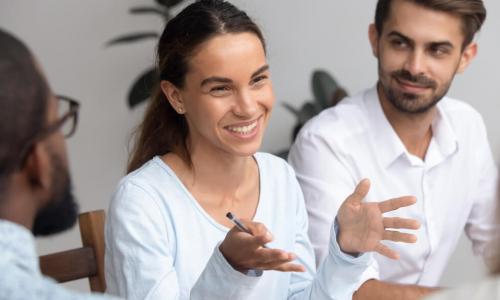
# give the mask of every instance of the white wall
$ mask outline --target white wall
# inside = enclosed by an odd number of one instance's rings
[[[130,112],[124,101],[131,82],[154,61],[154,40],[130,45],[105,48],[105,42],[120,34],[142,30],[161,30],[163,25],[157,16],[132,16],[127,13],[129,6],[153,4],[152,0],[144,1],[134,0],[64,0],[0,0],[0,27],[15,33],[29,45],[41,62],[54,90],[82,101],[81,117],[77,134],[68,141],[75,190],[83,211],[106,208],[115,186],[124,173],[127,156],[127,143],[130,131],[141,118],[143,107]],[[243,8],[261,25],[267,38],[275,90],[278,101],[263,146],[265,151],[275,151],[288,147],[290,134],[294,119],[279,103],[285,101],[297,106],[313,97],[310,91],[310,73],[317,68],[329,70],[351,94],[376,83],[376,62],[371,54],[367,38],[367,27],[373,16],[375,1],[337,1],[317,0],[301,1],[279,0],[237,0],[233,2]],[[464,75],[458,76],[450,92],[452,96],[466,100],[479,110],[484,117],[496,155],[499,158],[500,130],[496,116],[500,111],[497,102],[498,76],[496,72],[500,69],[500,42],[494,30],[500,28],[500,1],[484,0],[490,15],[479,38],[480,50],[478,58]],[[479,261],[471,256],[468,243],[465,239],[460,245],[442,281],[443,285],[457,285],[464,281],[478,278],[485,272]],[[80,245],[77,229],[56,237],[38,240],[39,252],[43,254]],[[77,289],[86,289],[86,282],[70,285]]]

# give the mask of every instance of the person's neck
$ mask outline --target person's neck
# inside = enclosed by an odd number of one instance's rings
[[[220,195],[229,196],[236,195],[246,182],[251,175],[252,167],[255,163],[253,157],[246,157],[233,155],[219,151],[209,152],[211,151],[198,151],[194,150],[191,156],[194,168],[193,179],[195,183],[205,187]]]
[[[234,205],[231,203],[225,203],[244,199],[247,194],[254,189],[254,180],[258,175],[258,168],[253,156],[239,156],[224,152],[217,148],[191,144],[190,153],[192,164],[192,168],[180,167],[185,164],[178,157],[172,162],[178,166],[176,170],[182,170],[178,175],[189,190],[194,191],[198,194],[202,194],[208,196],[198,200],[210,199],[219,203],[211,203],[219,207],[229,207]],[[217,195],[217,197],[209,197],[212,195]]]
[[[434,107],[423,113],[414,114],[412,113],[404,113],[397,109],[388,99],[387,99],[379,84],[378,89],[378,93],[381,105],[384,113],[389,122],[404,145],[408,152],[424,160],[433,135],[432,128],[432,124],[437,112],[437,108]]]
[[[6,220],[11,222],[16,223],[26,228],[30,231],[32,231],[34,220],[36,213],[36,208],[33,199],[31,199],[25,189],[20,187],[15,183],[16,179],[13,179],[11,185],[6,190],[4,194],[0,200],[0,219]]]

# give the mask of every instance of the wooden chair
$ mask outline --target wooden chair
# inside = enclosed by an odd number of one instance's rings
[[[105,214],[104,210],[98,210],[80,214],[78,219],[83,247],[57,253],[40,256],[40,269],[43,274],[53,278],[60,283],[71,281],[88,277],[91,291],[105,293],[106,286],[104,274],[104,234]]]

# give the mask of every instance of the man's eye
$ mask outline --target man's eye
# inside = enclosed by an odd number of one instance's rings
[[[394,39],[396,40],[392,40],[391,43],[394,47],[399,48],[404,48],[408,47],[408,45],[406,41],[398,39]]]
[[[441,47],[437,46],[438,47],[433,47],[430,49],[431,53],[435,56],[441,56],[445,55],[449,53],[449,49],[445,47]]]

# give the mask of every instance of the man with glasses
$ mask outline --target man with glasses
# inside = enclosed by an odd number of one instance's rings
[[[109,299],[105,296],[76,294],[58,285],[52,280],[41,275],[36,254],[33,235],[44,236],[60,232],[73,226],[77,220],[78,209],[71,191],[71,182],[68,170],[68,162],[64,137],[69,137],[74,133],[77,121],[78,103],[65,97],[57,97],[53,95],[42,73],[39,65],[26,47],[18,40],[0,29],[0,265],[0,300],[29,299]]]

